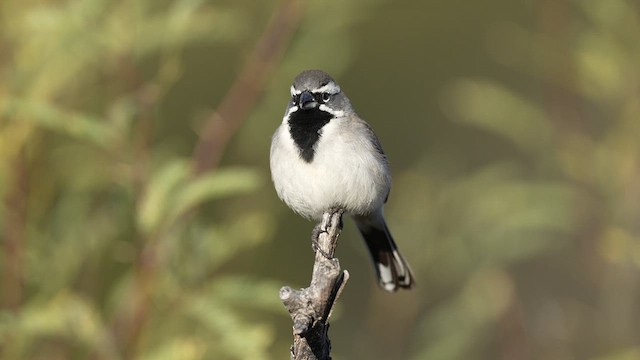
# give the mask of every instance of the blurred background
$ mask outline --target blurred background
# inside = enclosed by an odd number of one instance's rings
[[[386,210],[390,229],[415,271],[418,284],[414,291],[388,294],[377,288],[368,255],[351,221],[347,219],[337,255],[351,276],[331,321],[334,359],[573,359],[640,360],[640,4],[635,0],[412,1],[192,0],[4,0],[0,8],[0,359],[286,359],[291,341],[291,322],[277,295],[281,285],[308,286],[313,258],[309,238],[313,224],[292,213],[277,197],[270,182],[268,157],[271,135],[281,121],[293,77],[304,68],[320,68],[334,75],[358,111],[375,129],[390,160],[395,182]]]

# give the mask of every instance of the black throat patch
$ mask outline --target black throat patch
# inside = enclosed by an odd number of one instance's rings
[[[298,148],[302,159],[308,163],[312,162],[315,152],[314,147],[320,137],[320,132],[323,126],[329,122],[333,116],[329,113],[316,108],[309,110],[304,110],[300,109],[292,113],[288,122],[291,136]]]

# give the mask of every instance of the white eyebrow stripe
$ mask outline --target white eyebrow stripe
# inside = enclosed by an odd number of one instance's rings
[[[312,90],[313,93],[325,93],[325,92],[333,95],[341,92],[341,88],[335,83],[333,82],[329,82],[329,83],[316,89]],[[292,96],[300,95],[302,92],[302,90],[298,90],[292,85],[290,88],[291,97]]]
[[[333,82],[329,82],[329,83],[319,88],[314,90],[314,92],[322,92],[322,93],[326,92],[330,94],[336,94],[340,92],[341,90],[339,86]]]

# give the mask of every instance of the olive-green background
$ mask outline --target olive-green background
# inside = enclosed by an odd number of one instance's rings
[[[334,359],[554,359],[640,360],[640,6],[633,0],[352,1],[60,0],[4,0],[0,10],[0,359],[286,359],[291,341],[291,321],[277,297],[280,285],[307,286],[313,259],[309,237],[313,224],[297,216],[278,200],[270,182],[268,158],[271,135],[281,121],[293,77],[304,68],[321,68],[334,76],[357,110],[373,126],[390,160],[395,183],[385,210],[391,231],[416,274],[416,289],[389,295],[377,288],[368,255],[351,221],[346,220],[337,255],[351,276],[330,323]],[[256,59],[256,49],[273,26],[282,28]],[[214,161],[196,176],[197,161]],[[212,145],[203,140],[213,122]]]

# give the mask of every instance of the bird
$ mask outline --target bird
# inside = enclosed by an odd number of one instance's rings
[[[379,286],[389,292],[395,292],[399,289],[411,289],[415,283],[413,274],[407,262],[400,252],[388,229],[383,213],[383,207],[389,196],[391,185],[391,177],[388,160],[378,139],[371,128],[355,111],[348,98],[334,79],[323,70],[305,70],[296,76],[290,88],[291,99],[288,103],[282,122],[273,134],[270,152],[270,166],[273,183],[279,198],[296,213],[307,219],[319,221],[325,212],[331,209],[341,209],[354,220],[370,253]]]

